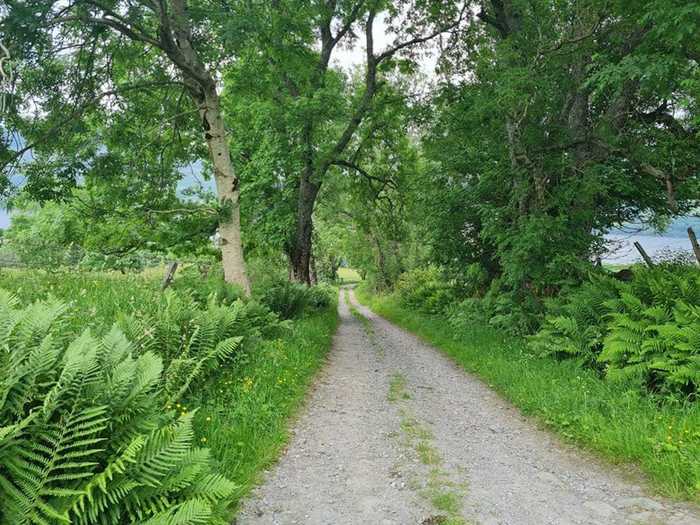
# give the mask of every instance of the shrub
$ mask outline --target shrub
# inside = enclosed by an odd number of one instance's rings
[[[268,309],[253,301],[245,302],[238,300],[231,305],[218,304],[216,296],[212,293],[204,309],[190,295],[167,289],[160,299],[159,307],[150,315],[121,315],[117,322],[119,326],[135,344],[139,351],[152,351],[164,358],[167,363],[177,360],[197,358],[212,350],[217,342],[236,336],[244,337],[249,342],[261,336],[263,331],[273,330],[279,326],[279,321],[276,315]]]
[[[307,303],[308,298],[306,286],[301,284],[282,280],[279,280],[266,287],[260,298],[260,302],[271,310],[279,315],[282,319],[291,319],[301,316]]]
[[[331,287],[324,285],[309,287],[305,285],[284,280],[278,280],[268,284],[260,295],[260,302],[283,319],[293,319],[301,316],[306,308],[312,308],[321,309],[329,306],[335,293]]]
[[[126,254],[108,255],[96,252],[85,252],[80,259],[78,266],[80,269],[88,271],[103,271],[116,270],[125,273],[128,271],[139,271],[145,268],[155,266],[162,263],[162,256],[146,250],[140,250]]]
[[[336,293],[335,288],[326,284],[321,284],[314,286],[307,289],[307,305],[320,311],[321,310],[329,307]]]
[[[225,523],[224,508],[235,486],[213,470],[208,449],[193,447],[192,413],[183,412],[177,419],[162,391],[173,399],[187,388],[212,361],[228,359],[240,342],[236,337],[210,343],[185,370],[176,359],[164,370],[162,358],[149,349],[136,352],[134,346],[117,327],[99,339],[87,331],[71,341],[65,334],[66,305],[56,301],[38,302],[19,310],[14,296],[0,292],[0,466],[0,516],[11,516],[14,523],[76,523],[80,524],[163,523]]]
[[[496,278],[492,283],[487,293],[482,300],[482,308],[486,313],[489,325],[511,334],[528,334],[537,329],[541,320],[540,316],[543,306],[540,300],[533,294],[526,290],[515,291],[502,286],[502,281]]]
[[[467,298],[460,302],[453,304],[445,310],[449,324],[453,327],[457,335],[462,333],[474,324],[485,324],[487,321],[487,317],[483,307],[483,301],[476,298]]]
[[[679,267],[674,272],[664,267],[638,272],[629,287],[623,287],[619,297],[605,303],[610,310],[608,330],[599,361],[607,365],[607,375],[612,379],[626,379],[630,377],[641,377],[649,391],[695,398],[700,388],[700,272],[691,267]]]
[[[401,275],[398,280],[395,290],[402,304],[409,307],[418,309],[426,313],[435,314],[442,313],[448,306],[456,301],[455,288],[450,284],[446,283],[436,267],[425,268],[412,270]]]
[[[488,288],[490,279],[487,270],[480,263],[472,263],[467,265],[462,275],[459,276],[458,280],[460,289],[462,290],[465,296],[472,297],[481,296]]]
[[[578,290],[566,296],[565,300],[550,306],[550,311],[541,330],[530,341],[531,348],[540,353],[578,359],[582,364],[602,370],[610,381],[638,379],[650,392],[696,399],[700,387],[700,273],[695,267],[673,264],[636,270],[633,281],[626,283],[618,282],[606,277],[594,277]]]
[[[549,301],[547,315],[540,330],[529,339],[530,348],[540,355],[548,355],[560,358],[574,358],[583,365],[599,368],[597,360],[603,346],[603,340],[607,333],[608,301],[617,297],[622,286],[620,282],[604,274],[592,274],[589,281],[574,291],[563,295],[564,299]]]

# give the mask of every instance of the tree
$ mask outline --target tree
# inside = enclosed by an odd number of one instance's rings
[[[219,2],[176,0],[73,0],[69,2],[31,0],[27,2],[9,2],[10,11],[1,31],[13,38],[12,44],[19,52],[12,56],[23,56],[25,75],[18,75],[21,80],[20,94],[31,96],[31,101],[48,113],[48,117],[34,119],[34,127],[18,123],[26,143],[9,159],[16,162],[26,153],[60,134],[66,126],[75,127],[83,123],[87,113],[96,107],[109,116],[116,114],[127,93],[144,90],[183,89],[196,108],[202,135],[207,147],[221,209],[218,226],[225,277],[228,282],[237,283],[249,293],[250,285],[246,273],[240,230],[240,184],[231,162],[228,133],[225,127],[218,90],[221,65],[230,60],[226,28],[226,18],[232,15],[229,4]],[[31,66],[39,65],[43,78],[31,73]],[[15,111],[15,121],[22,120],[22,111]],[[54,91],[40,92],[47,83]]]
[[[612,227],[640,217],[660,223],[697,205],[700,160],[697,138],[698,41],[690,36],[699,27],[700,11],[684,2],[562,2],[553,10],[550,2],[484,1],[478,15],[483,23],[474,25],[461,46],[445,58],[453,76],[433,101],[425,145],[427,155],[436,167],[423,185],[436,187],[424,205],[441,213],[430,217],[426,231],[438,257],[458,278],[470,262],[480,262],[492,279],[494,291],[519,303],[541,308],[541,298],[555,293],[565,284],[579,281],[603,249],[603,234]]]
[[[330,172],[349,171],[365,176],[356,161],[363,149],[371,145],[372,133],[365,133],[363,141],[357,137],[369,114],[381,110],[382,94],[389,83],[390,73],[400,68],[410,68],[410,53],[440,35],[461,30],[468,17],[466,3],[449,1],[421,2],[343,1],[303,2],[278,0],[273,2],[271,11],[247,16],[260,22],[251,32],[251,43],[254,49],[229,78],[232,97],[246,93],[257,100],[256,109],[264,105],[270,114],[284,107],[282,118],[269,118],[266,125],[278,140],[262,144],[269,154],[260,154],[260,144],[248,144],[240,149],[241,164],[285,156],[270,169],[277,182],[294,202],[293,233],[285,243],[294,279],[310,284],[314,209],[320,190]],[[365,57],[359,82],[347,81],[330,64],[338,46],[351,44],[357,39],[356,30],[364,35]],[[388,27],[396,33],[395,41],[384,50],[377,50],[374,42],[376,18],[381,15]],[[233,111],[248,112],[250,106],[242,107],[249,98],[240,97]]]
[[[410,114],[415,111],[397,85],[391,90],[387,88],[380,96],[385,99],[367,119],[369,125],[358,131],[359,141],[367,141],[366,133],[370,133],[372,138],[355,158],[353,169],[326,180],[315,216],[317,240],[314,245],[314,256],[323,262],[338,253],[376,287],[382,289],[391,288],[409,264],[414,263],[414,249],[419,243],[412,238],[414,229],[409,219],[413,210],[412,197],[422,190],[411,185],[422,166],[419,149],[409,136]],[[362,176],[353,176],[359,170]]]

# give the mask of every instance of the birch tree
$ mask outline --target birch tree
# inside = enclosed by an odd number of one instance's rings
[[[32,99],[15,102],[35,111],[33,133],[24,125],[25,141],[5,163],[5,169],[42,144],[55,140],[66,127],[74,126],[95,107],[118,111],[119,103],[126,93],[137,90],[160,90],[168,88],[182,91],[197,114],[201,138],[206,145],[221,210],[218,229],[226,282],[239,284],[248,294],[250,290],[242,248],[240,220],[240,181],[234,171],[229,150],[229,139],[220,102],[221,69],[231,60],[229,25],[236,15],[227,3],[202,0],[32,0],[28,2],[9,2],[9,14],[3,22],[1,29],[24,62],[24,93]],[[37,79],[31,67],[39,68],[44,79]],[[41,92],[42,87],[53,91]],[[135,148],[148,146],[133,144]]]

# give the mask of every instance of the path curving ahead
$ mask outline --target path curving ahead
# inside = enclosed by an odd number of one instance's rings
[[[329,358],[296,426],[287,452],[248,499],[235,523],[239,525],[454,525],[477,524],[539,525],[596,524],[700,525],[700,513],[695,507],[650,496],[642,487],[615,470],[601,465],[541,430],[481,382],[459,368],[438,351],[358,304],[350,291],[351,306],[346,303],[342,290],[339,308],[341,321]]]

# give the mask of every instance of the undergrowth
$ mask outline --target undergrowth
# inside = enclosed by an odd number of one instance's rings
[[[88,272],[25,272],[12,270],[0,273],[0,341],[0,523],[155,523],[229,523],[239,499],[249,490],[260,469],[275,459],[286,439],[286,426],[328,349],[337,321],[333,289],[323,288],[305,289],[303,308],[295,311],[295,320],[283,320],[259,300],[241,300],[233,287],[185,278],[163,294],[160,290],[160,276]]]

